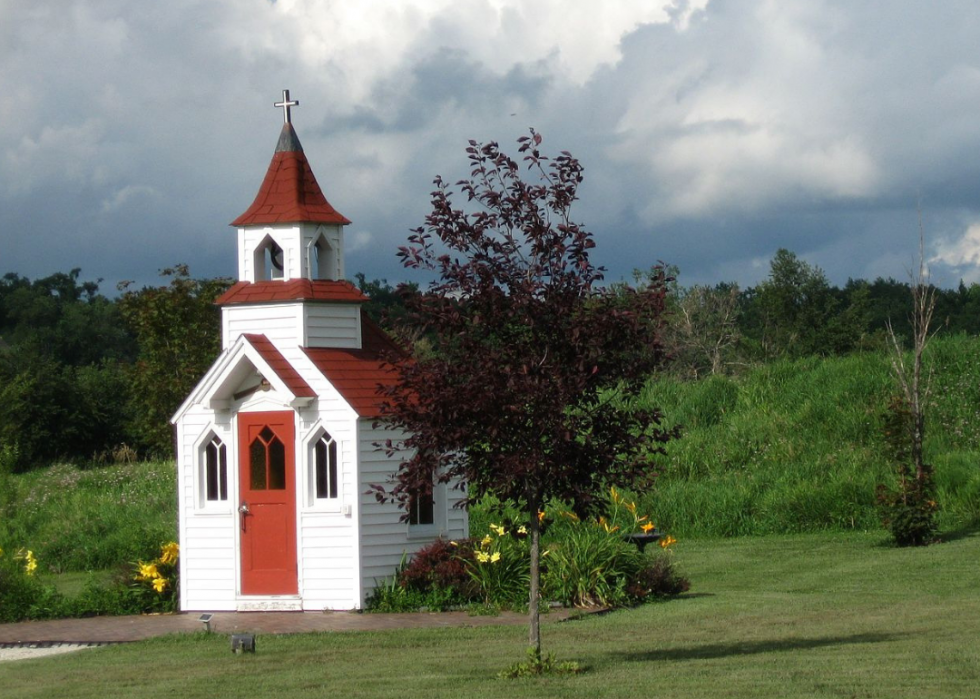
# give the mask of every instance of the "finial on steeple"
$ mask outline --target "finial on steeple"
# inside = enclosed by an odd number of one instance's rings
[[[274,103],[275,108],[282,108],[284,112],[284,124],[291,124],[291,114],[290,107],[299,105],[299,101],[290,101],[289,93],[289,89],[283,89],[283,101]]]

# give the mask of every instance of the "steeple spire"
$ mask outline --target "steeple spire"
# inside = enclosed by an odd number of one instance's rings
[[[232,226],[245,226],[290,223],[320,223],[346,225],[351,222],[333,208],[323,194],[313,174],[291,122],[290,107],[299,105],[298,100],[290,100],[289,90],[283,90],[283,101],[274,103],[277,108],[283,108],[284,122],[269,169],[256,197],[249,209],[232,222]]]

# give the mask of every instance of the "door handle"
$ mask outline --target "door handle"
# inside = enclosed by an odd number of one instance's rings
[[[246,518],[250,513],[249,506],[247,502],[243,501],[238,510],[241,516],[241,528],[244,533],[246,530]]]

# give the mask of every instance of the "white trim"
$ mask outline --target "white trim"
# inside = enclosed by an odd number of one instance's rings
[[[225,516],[233,511],[233,478],[238,476],[234,473],[235,465],[232,459],[233,452],[227,436],[228,430],[219,430],[215,423],[210,422],[194,442],[191,458],[193,479],[192,488],[194,503],[194,513],[202,515],[220,515]],[[214,438],[218,438],[225,448],[226,466],[227,500],[208,500],[206,496],[206,460],[204,456],[206,447]]]
[[[344,442],[336,437],[337,430],[332,431],[326,428],[325,422],[321,419],[316,421],[312,428],[302,437],[300,444],[303,455],[303,473],[304,477],[302,505],[307,512],[338,514],[345,513],[350,507],[343,497],[344,473],[343,467],[345,446]],[[329,434],[332,440],[337,446],[336,451],[337,461],[336,465],[338,495],[334,498],[316,498],[316,480],[315,443],[321,438],[323,434]]]
[[[202,404],[214,411],[222,411],[231,409],[233,392],[246,373],[239,370],[245,360],[251,363],[253,369],[263,376],[276,391],[287,397],[289,407],[296,409],[310,405],[317,398],[295,395],[248,341],[244,335],[240,335],[233,345],[220,354],[212,366],[171,418],[171,423],[175,423],[195,404]]]

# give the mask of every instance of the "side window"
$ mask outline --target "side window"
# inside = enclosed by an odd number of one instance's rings
[[[409,524],[412,526],[418,526],[431,525],[435,524],[435,483],[430,478],[429,487],[429,493],[421,493],[412,498],[409,503]]]
[[[435,516],[434,518],[435,506],[434,497],[430,494],[428,495],[419,495],[411,501],[409,509],[409,524],[414,526],[421,525],[431,525],[435,523]]]
[[[218,436],[212,436],[210,440],[206,442],[202,450],[201,489],[203,503],[228,501],[228,482],[227,447]]]
[[[314,500],[336,500],[339,496],[338,465],[338,450],[337,443],[328,433],[323,432],[314,444],[313,474]]]

